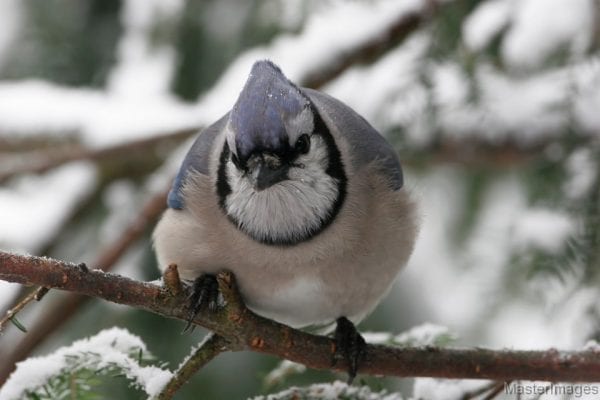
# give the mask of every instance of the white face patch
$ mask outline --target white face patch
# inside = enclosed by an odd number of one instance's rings
[[[231,152],[237,156],[237,148],[235,142],[235,132],[231,129],[230,125],[230,121],[228,121],[225,127],[225,139]]]
[[[314,115],[309,107],[305,107],[300,113],[295,116],[284,121],[287,134],[288,132],[290,146],[293,148],[298,138],[303,134],[310,134],[314,129]]]
[[[313,231],[319,229],[322,222],[328,216],[337,198],[339,189],[337,180],[326,173],[328,162],[328,155],[325,142],[319,135],[313,135],[309,152],[300,156],[295,162],[298,166],[292,166],[288,172],[288,178],[262,191],[256,191],[250,179],[228,161],[227,172],[232,193],[227,197],[225,204],[226,211],[238,224],[239,228],[257,240],[272,242],[296,242],[304,239]]]

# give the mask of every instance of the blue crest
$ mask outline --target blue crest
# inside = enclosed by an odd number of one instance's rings
[[[234,131],[236,149],[232,149],[241,161],[245,161],[255,151],[267,151],[278,153],[285,151],[289,146],[288,137],[284,122],[286,118],[299,114],[304,108],[309,107],[310,103],[306,96],[292,83],[287,79],[279,68],[270,61],[265,60],[254,63],[250,75],[233,108],[230,115],[230,129]]]

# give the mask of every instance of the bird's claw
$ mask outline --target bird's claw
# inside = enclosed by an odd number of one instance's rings
[[[187,332],[191,327],[193,331],[193,326],[192,322],[202,309],[204,306],[211,312],[217,311],[218,304],[219,292],[218,283],[215,276],[210,274],[202,274],[201,276],[195,279],[191,286],[190,292],[188,296],[188,306],[189,310],[188,317],[188,323],[182,332]]]
[[[356,376],[360,364],[364,358],[366,351],[366,343],[364,339],[357,330],[353,323],[345,317],[339,317],[336,322],[337,323],[334,335],[335,345],[335,350],[333,354],[332,364],[334,367],[338,360],[346,360],[348,367],[348,373],[349,377],[348,382],[350,385]]]

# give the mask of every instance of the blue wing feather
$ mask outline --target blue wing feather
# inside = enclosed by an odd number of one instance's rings
[[[379,160],[380,172],[387,177],[393,190],[399,190],[403,185],[403,175],[401,166],[396,152],[386,139],[379,133],[361,116],[342,102],[326,94],[311,89],[303,88],[302,90],[309,96],[325,120],[330,119],[336,126],[339,134],[343,135],[353,149],[353,157],[352,162],[358,167]]]
[[[175,178],[171,189],[168,195],[167,202],[168,207],[174,209],[184,209],[184,201],[182,193],[182,189],[185,183],[188,174],[191,169],[205,175],[209,175],[209,168],[210,158],[215,139],[222,131],[226,123],[228,114],[201,132],[191,147],[183,161],[178,173]]]

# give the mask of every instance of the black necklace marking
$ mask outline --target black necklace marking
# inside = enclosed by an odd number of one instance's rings
[[[314,129],[315,133],[320,134],[327,146],[329,158],[329,162],[326,173],[338,181],[338,194],[329,212],[326,217],[321,219],[321,223],[319,227],[310,232],[306,239],[310,239],[328,227],[333,221],[339,212],[345,200],[347,192],[347,178],[344,171],[344,167],[339,149],[336,145],[335,141],[317,110],[310,104],[314,118]]]
[[[345,174],[340,152],[331,134],[315,108],[311,107],[314,117],[314,134],[320,135],[326,144],[329,158],[329,163],[325,173],[337,180],[338,192],[337,196],[329,211],[325,217],[321,219],[318,227],[310,229],[303,237],[294,240],[290,239],[270,239],[256,238],[244,230],[242,225],[238,220],[227,213],[226,204],[226,198],[231,194],[232,190],[227,180],[227,162],[230,156],[230,150],[227,143],[224,144],[223,149],[220,155],[216,186],[219,205],[226,217],[239,229],[254,240],[267,245],[282,246],[291,246],[311,239],[326,229],[333,221],[342,207],[347,193],[347,178]]]
[[[228,216],[226,212],[226,204],[225,204],[227,196],[232,192],[231,188],[227,180],[227,174],[226,167],[230,152],[227,142],[226,141],[224,145],[219,160],[219,165],[217,175],[216,189],[219,200],[219,206],[225,213]]]

